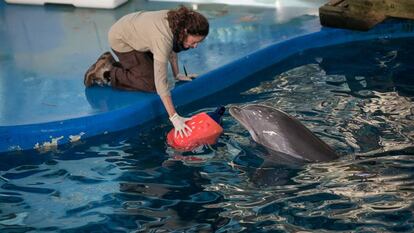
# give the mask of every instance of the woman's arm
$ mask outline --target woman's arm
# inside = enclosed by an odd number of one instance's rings
[[[168,82],[167,73],[167,63],[163,63],[156,60],[154,60],[154,80],[157,93],[160,96],[166,110],[169,116],[169,117],[173,116],[176,112],[171,96],[170,91],[172,88]]]
[[[188,136],[192,132],[191,128],[184,123],[189,120],[189,118],[185,118],[178,115],[175,109],[171,96],[170,89],[173,87],[169,85],[167,78],[167,63],[163,63],[156,60],[154,60],[154,80],[157,92],[160,97],[165,108],[168,114],[170,120],[174,126],[175,130],[175,136],[180,135],[181,137]]]
[[[176,53],[172,51],[171,52],[169,58],[169,60],[173,73],[174,78],[176,78],[179,73],[178,61],[178,57]]]
[[[176,115],[176,112],[172,99],[170,95],[162,95],[164,96],[160,96],[160,97],[165,108],[167,112],[169,117],[172,117],[175,113]]]

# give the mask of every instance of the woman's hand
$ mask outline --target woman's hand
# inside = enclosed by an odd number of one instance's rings
[[[190,126],[189,126],[184,123],[192,118],[186,118],[179,116],[176,112],[174,115],[169,118],[172,123],[173,124],[175,129],[174,136],[175,137],[177,137],[178,133],[183,139],[183,134],[186,138],[187,137],[191,134],[192,130]]]
[[[193,81],[191,80],[195,78],[199,75],[195,74],[190,74],[186,75],[181,73],[179,73],[176,77],[177,80],[180,81]]]

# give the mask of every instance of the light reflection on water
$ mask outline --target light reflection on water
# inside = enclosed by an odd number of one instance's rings
[[[289,63],[279,64],[257,75],[257,85],[249,84],[239,94],[238,89],[225,93],[227,106],[232,104],[259,103],[276,107],[296,117],[341,155],[337,161],[308,164],[302,167],[289,167],[275,164],[267,165],[262,163],[267,154],[264,150],[253,143],[245,129],[226,114],[223,120],[225,132],[217,145],[191,153],[179,154],[165,145],[164,137],[169,129],[169,124],[157,126],[143,133],[127,132],[50,152],[5,155],[1,158],[0,229],[5,232],[36,232],[40,231],[87,232],[94,230],[100,232],[215,232],[296,232],[300,231],[315,232],[345,231],[350,232],[413,232],[413,166],[413,122],[414,112],[412,104],[414,82],[408,78],[413,72],[411,55],[414,51],[412,39],[400,39],[393,41],[361,42],[306,52],[291,58]],[[288,68],[279,71],[283,65]],[[214,108],[201,109],[206,111]]]

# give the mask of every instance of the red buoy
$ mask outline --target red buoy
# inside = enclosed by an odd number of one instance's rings
[[[183,136],[183,137],[180,136],[174,137],[174,127],[167,135],[167,143],[172,147],[180,151],[191,151],[200,146],[205,145],[212,145],[216,143],[219,137],[223,131],[223,128],[213,119],[209,115],[203,112],[193,116],[191,120],[187,121],[186,123],[192,130],[191,134],[187,137]]]

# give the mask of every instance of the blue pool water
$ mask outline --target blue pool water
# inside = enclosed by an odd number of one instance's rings
[[[90,139],[48,151],[12,152],[0,155],[0,231],[5,232],[297,232],[413,232],[413,215],[414,119],[413,97],[414,91],[413,71],[414,37],[356,42],[304,51],[262,71],[231,88],[220,92],[213,98],[205,99],[180,110],[192,114],[202,111],[209,111],[221,104],[228,106],[251,103],[260,103],[276,107],[296,117],[340,154],[341,158],[335,161],[292,168],[280,165],[264,168],[261,162],[267,155],[260,147],[253,143],[248,133],[227,113],[224,118],[224,134],[217,145],[180,155],[165,144],[165,137],[171,126],[166,120],[160,125],[150,124],[143,130],[133,129]]]

